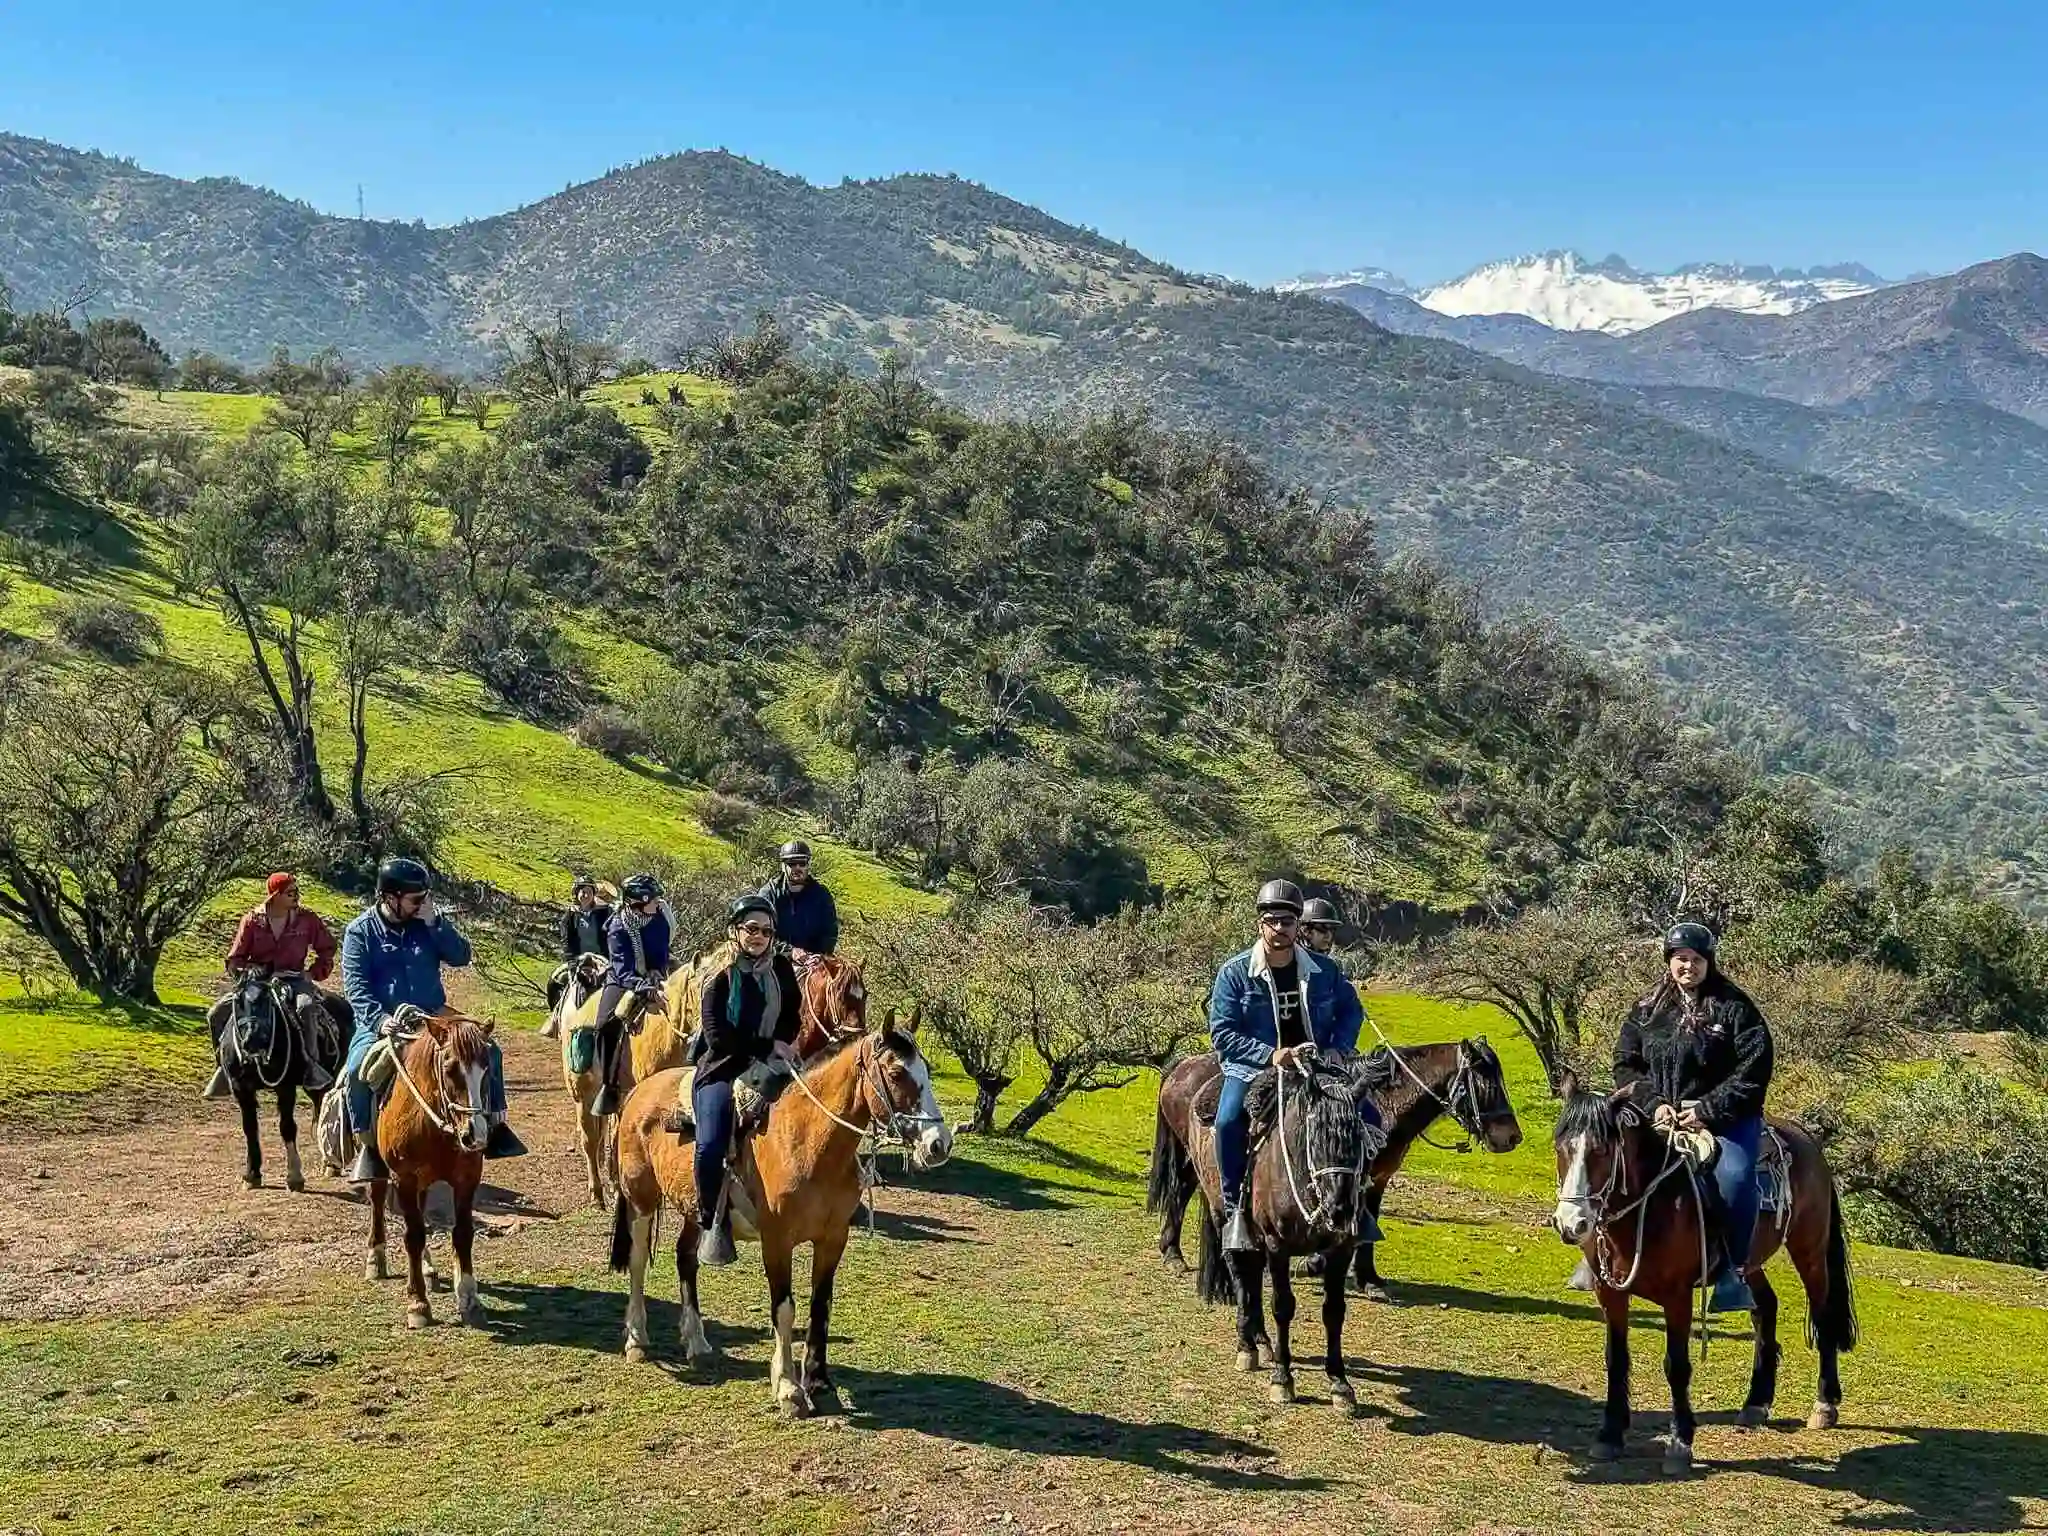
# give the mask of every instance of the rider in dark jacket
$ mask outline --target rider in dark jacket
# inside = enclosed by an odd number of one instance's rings
[[[1773,1041],[1764,1016],[1745,992],[1726,977],[1715,960],[1716,936],[1702,924],[1680,923],[1664,936],[1667,976],[1633,1008],[1623,1024],[1614,1053],[1615,1082],[1659,1125],[1712,1132],[1719,1147],[1712,1171],[1726,1213],[1726,1260],[1715,1284],[1712,1303],[1716,1310],[1748,1310],[1755,1305],[1742,1273],[1747,1264],[1759,1203],[1755,1166],[1762,1135],[1765,1098],[1774,1065]]]
[[[671,934],[660,881],[652,874],[635,874],[622,882],[620,905],[608,925],[605,936],[609,967],[596,1012],[596,1057],[601,1086],[590,1112],[600,1117],[617,1113],[621,1097],[617,1084],[617,1065],[622,1056],[623,1033],[615,1014],[627,991],[661,983],[666,978],[670,956]]]
[[[781,873],[764,887],[761,893],[775,908],[778,941],[800,956],[807,954],[833,955],[839,934],[839,921],[833,896],[811,873],[811,850],[808,844],[797,839],[783,844],[779,854]]]
[[[616,911],[611,905],[601,900],[596,883],[588,874],[577,875],[572,892],[572,904],[562,915],[560,930],[561,959],[572,965],[584,955],[605,953],[605,933]]]

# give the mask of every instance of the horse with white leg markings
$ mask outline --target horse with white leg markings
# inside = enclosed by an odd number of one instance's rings
[[[242,1185],[253,1190],[263,1186],[257,1095],[271,1091],[278,1105],[278,1128],[286,1159],[286,1189],[296,1193],[306,1188],[298,1144],[297,1097],[315,1064],[308,1056],[308,1038],[319,1042],[321,1058],[318,1062],[330,1083],[341,1064],[339,1041],[347,1036],[346,1005],[321,993],[317,1006],[339,1013],[330,1029],[311,1021],[301,1027],[295,975],[257,966],[243,969],[227,999],[228,1014],[219,1024],[215,1047],[222,1074],[239,1108],[246,1153]],[[325,1089],[305,1088],[317,1122]]]
[[[475,1194],[481,1179],[490,1122],[484,1104],[493,1024],[444,1009],[430,1016],[407,1008],[401,1016],[402,1032],[391,1037],[398,1065],[376,1121],[378,1144],[389,1175],[371,1182],[367,1196],[371,1218],[368,1276],[381,1279],[386,1267],[386,1190],[395,1195],[404,1224],[408,1269],[407,1328],[422,1328],[433,1322],[425,1267],[427,1193],[436,1182],[446,1182],[453,1198],[452,1244],[455,1256],[457,1321],[472,1325],[481,1318],[473,1255]]]
[[[577,1004],[563,1009],[565,1027],[560,1032],[565,1087],[576,1104],[578,1116],[578,1148],[584,1164],[588,1191],[594,1207],[605,1208],[604,1180],[607,1173],[617,1182],[616,1116],[597,1112],[605,1054],[591,1047],[600,999],[594,989]],[[633,1083],[684,1063],[689,1039],[678,1027],[665,988],[650,988],[629,994],[620,1006],[613,1025],[624,1032],[627,1049],[624,1060],[614,1070],[619,1091],[629,1091]]]
[[[776,1333],[770,1376],[774,1401],[786,1414],[806,1417],[832,1389],[826,1356],[835,1276],[864,1193],[861,1151],[870,1134],[895,1133],[907,1142],[914,1167],[934,1167],[950,1156],[951,1134],[935,1100],[928,1064],[917,1048],[913,1024],[899,1030],[892,1015],[880,1029],[843,1042],[806,1066],[776,1102],[765,1127],[741,1143],[734,1157],[737,1189],[752,1217],[736,1223],[740,1237],[759,1237]],[[660,1073],[637,1086],[628,1099],[619,1124],[620,1193],[615,1205],[610,1264],[629,1276],[624,1352],[629,1360],[642,1361],[649,1349],[644,1280],[658,1216],[665,1202],[682,1214],[676,1249],[685,1357],[693,1364],[712,1357],[698,1292],[697,1237],[706,1214],[697,1210],[693,1141],[663,1128],[663,1122],[685,1084],[685,1070]],[[793,1252],[807,1242],[812,1247],[812,1294],[801,1370],[794,1350]]]

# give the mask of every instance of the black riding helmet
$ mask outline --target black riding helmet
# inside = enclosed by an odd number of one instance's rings
[[[378,868],[376,879],[376,894],[380,897],[387,895],[419,894],[428,891],[429,875],[427,868],[417,860],[401,857],[392,857],[381,862]]]
[[[1717,947],[1717,939],[1712,930],[1700,923],[1684,922],[1675,925],[1666,932],[1663,941],[1663,954],[1667,961],[1681,950],[1690,950],[1710,960],[1714,957]]]
[[[647,873],[638,873],[628,877],[622,884],[620,888],[622,898],[631,905],[648,901],[661,899],[664,894],[662,884],[654,875]]]
[[[728,909],[728,927],[736,929],[749,915],[758,914],[766,917],[772,927],[776,922],[776,913],[773,904],[766,898],[758,893],[751,893],[735,900]]]
[[[1327,898],[1318,897],[1309,899],[1303,906],[1301,920],[1304,926],[1321,926],[1336,927],[1340,921],[1336,908]]]
[[[596,881],[588,873],[579,873],[574,878],[572,884],[572,897],[579,894],[585,890],[589,890],[595,893],[597,889]]]
[[[1301,891],[1293,882],[1283,879],[1274,879],[1266,882],[1259,890],[1256,901],[1256,908],[1262,914],[1274,911],[1288,912],[1300,918],[1304,909],[1304,900]]]
[[[789,840],[781,846],[778,857],[780,862],[788,862],[794,860],[808,860],[812,858],[812,851],[808,843],[801,840]]]

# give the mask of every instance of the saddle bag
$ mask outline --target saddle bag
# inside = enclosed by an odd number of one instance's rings
[[[580,1027],[572,1030],[568,1041],[566,1057],[569,1070],[573,1073],[580,1074],[589,1071],[595,1063],[598,1031],[593,1027]]]
[[[394,1080],[398,1071],[399,1063],[396,1046],[389,1038],[379,1038],[364,1056],[357,1073],[359,1080],[374,1090],[382,1090]]]

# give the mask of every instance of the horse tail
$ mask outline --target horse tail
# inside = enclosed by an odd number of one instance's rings
[[[609,1260],[609,1269],[615,1273],[629,1270],[633,1244],[631,1204],[623,1192],[615,1198]]]
[[[1197,1294],[1204,1303],[1231,1302],[1235,1300],[1235,1280],[1223,1249],[1221,1229],[1204,1196],[1201,1205],[1201,1227],[1197,1276]]]
[[[1150,1176],[1145,1210],[1156,1213],[1185,1205],[1192,1166],[1161,1104],[1156,1116],[1155,1137],[1150,1168]]]
[[[1832,1347],[1844,1353],[1853,1350],[1860,1334],[1855,1305],[1850,1260],[1839,1194],[1830,1186],[1829,1226],[1826,1243],[1826,1295],[1817,1313],[1809,1318],[1809,1344],[1815,1347]]]

